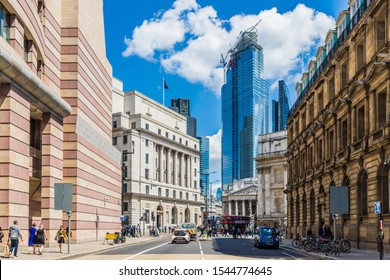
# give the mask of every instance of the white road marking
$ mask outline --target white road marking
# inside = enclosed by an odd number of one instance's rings
[[[283,254],[288,256],[292,258],[296,258],[295,257],[287,253],[283,252],[280,252]]]
[[[122,260],[128,260],[136,257],[145,253],[153,250],[159,248],[168,244],[170,244],[170,242],[167,242],[151,248],[143,251],[131,256],[124,259]]]

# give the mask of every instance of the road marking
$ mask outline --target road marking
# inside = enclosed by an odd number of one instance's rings
[[[288,256],[292,258],[296,258],[295,257],[287,253],[283,252],[280,252],[283,254]]]
[[[124,259],[122,260],[128,260],[136,257],[145,253],[153,250],[159,248],[168,244],[170,244],[170,242],[167,242],[151,248],[143,251],[131,256]]]
[[[199,242],[199,246],[201,255],[204,255],[201,243],[202,242],[198,241]],[[204,259],[203,257],[202,259]]]

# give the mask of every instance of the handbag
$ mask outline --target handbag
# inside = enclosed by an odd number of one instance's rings
[[[9,258],[11,254],[10,253],[9,243],[7,241],[7,243],[4,247],[4,249],[3,256],[7,258]]]
[[[58,239],[58,235],[56,235],[54,239],[56,242]]]

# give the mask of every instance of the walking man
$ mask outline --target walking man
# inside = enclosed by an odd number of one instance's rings
[[[21,230],[19,226],[18,225],[18,221],[16,220],[15,219],[13,223],[14,225],[10,227],[9,232],[9,236],[11,240],[11,244],[10,251],[11,256],[12,256],[12,252],[14,252],[14,257],[17,257],[18,246],[19,242],[19,236],[22,242],[23,240],[21,233]]]

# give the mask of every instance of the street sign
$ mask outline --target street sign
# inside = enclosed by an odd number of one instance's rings
[[[349,187],[347,186],[331,186],[330,189],[330,213],[349,214]]]
[[[332,219],[336,219],[335,220],[339,218],[339,215],[337,214],[332,214]]]
[[[374,210],[375,214],[381,214],[381,201],[376,201],[374,204]]]
[[[55,210],[72,210],[73,201],[72,196],[72,192],[73,184],[71,183],[56,183],[55,182],[54,187]]]

